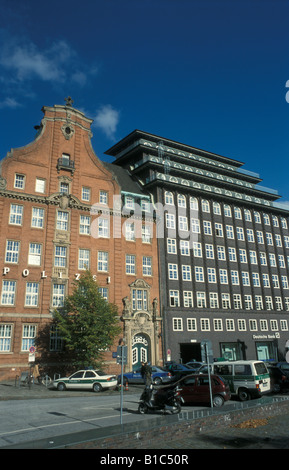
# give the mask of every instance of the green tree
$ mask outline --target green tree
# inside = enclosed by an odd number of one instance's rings
[[[90,271],[86,271],[78,280],[74,282],[74,289],[72,295],[65,298],[63,307],[55,310],[54,315],[55,322],[59,328],[62,337],[65,343],[65,347],[69,354],[70,359],[73,365],[78,368],[91,367],[97,368],[102,366],[104,351],[112,345],[116,337],[120,334],[121,330],[120,322],[116,305],[107,302],[101,295]]]

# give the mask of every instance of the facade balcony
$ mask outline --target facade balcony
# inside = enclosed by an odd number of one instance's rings
[[[57,168],[58,174],[60,170],[61,169],[71,171],[72,173],[73,174],[75,170],[75,163],[74,161],[70,159],[65,157],[62,157],[58,159]]]

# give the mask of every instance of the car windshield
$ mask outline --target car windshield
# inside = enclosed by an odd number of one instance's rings
[[[100,376],[108,375],[106,373],[100,370],[96,370],[95,372]]]

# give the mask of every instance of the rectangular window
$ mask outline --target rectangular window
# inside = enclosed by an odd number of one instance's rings
[[[183,281],[191,281],[191,266],[189,265],[182,265],[182,277]]]
[[[36,228],[43,228],[44,226],[44,209],[36,207],[33,207],[32,210],[32,214],[31,227]]]
[[[88,216],[80,215],[80,230],[79,228],[80,234],[90,235],[90,223],[91,219],[90,216]],[[99,219],[98,220],[99,222]]]
[[[133,310],[147,310],[147,290],[143,289],[132,289],[132,306]]]
[[[201,331],[210,331],[210,322],[209,318],[201,318],[200,321],[201,327]]]
[[[108,252],[100,251],[98,251],[98,271],[103,272],[108,272]]]
[[[99,202],[102,204],[106,204],[107,206],[108,202],[108,193],[106,191],[102,190],[100,190],[99,195]],[[133,209],[133,206],[132,207]]]
[[[31,265],[39,266],[41,265],[41,261],[42,245],[38,243],[30,243],[29,246],[28,260],[28,264]]]
[[[9,352],[11,351],[12,331],[12,325],[6,324],[0,324],[0,352]]]
[[[217,293],[211,293],[210,291],[209,296],[210,308],[219,308],[219,304],[218,295]]]
[[[25,187],[25,176],[21,174],[17,174],[16,172],[15,177],[14,184],[14,188],[19,189],[24,189]]]
[[[185,256],[189,256],[190,254],[190,249],[189,242],[185,240],[180,240],[180,251],[181,255]]]
[[[188,230],[188,224],[187,217],[183,216],[179,216],[179,230],[186,231]]]
[[[252,229],[247,229],[247,238],[248,242],[250,242],[254,243],[254,233]]]
[[[237,260],[236,253],[236,249],[231,247],[228,247],[229,259],[232,262],[236,262]]]
[[[183,297],[184,307],[193,307],[193,298],[192,291],[183,291]]]
[[[16,286],[16,281],[9,280],[5,280],[2,283],[1,305],[12,306],[15,304]]]
[[[178,265],[176,264],[168,263],[168,267],[169,277],[170,280],[178,280]]]
[[[56,267],[66,267],[67,265],[67,247],[61,246],[55,246],[55,250],[54,265]]]
[[[198,292],[196,293],[197,299],[197,307],[200,308],[206,308],[206,299],[205,292]]]
[[[179,291],[177,290],[169,290],[170,306],[172,307],[176,307],[180,306],[179,299]]]
[[[233,301],[234,309],[242,309],[241,295],[239,294],[233,294]]]
[[[256,251],[251,250],[249,251],[250,259],[250,263],[253,264],[257,264],[257,256]]]
[[[183,331],[183,319],[181,318],[174,318],[172,319],[173,323],[173,331]]]
[[[149,225],[142,225],[142,243],[151,243],[152,233],[152,227]]]
[[[176,239],[167,238],[167,252],[171,254],[177,254],[177,252]]]
[[[209,221],[204,221],[203,224],[204,230],[204,234],[207,235],[212,235],[212,231],[211,222]]]
[[[215,223],[215,233],[217,237],[223,237],[223,228],[222,224],[218,223]]]
[[[61,351],[63,348],[63,340],[61,336],[60,337],[60,332],[59,327],[58,327],[55,325],[51,325],[50,332],[50,351]]]
[[[125,227],[125,236],[126,240],[131,241],[135,241],[135,224],[132,222],[126,222]]]
[[[214,320],[213,318],[214,330],[215,331],[223,331],[223,323],[222,319],[216,318]]]
[[[11,240],[7,240],[6,244],[5,263],[12,263],[17,264],[19,260],[20,242],[18,241]]]
[[[175,229],[175,215],[173,214],[166,213],[166,227],[169,229]]]
[[[211,244],[207,244],[205,245],[206,255],[207,259],[214,259],[214,252],[213,245]]]
[[[35,188],[35,192],[42,193],[42,194],[45,193],[46,180],[41,178],[36,178]]]
[[[204,282],[204,276],[203,267],[195,267],[195,278],[196,282]]]
[[[134,255],[128,255],[127,253],[126,258],[126,274],[135,275],[136,273],[136,256]]]
[[[145,276],[152,276],[152,259],[151,257],[143,256],[142,267],[144,277]]]
[[[58,307],[62,307],[64,303],[65,291],[65,285],[63,284],[59,284],[55,283],[53,284],[52,297],[52,306],[56,308]]]
[[[57,230],[66,231],[68,230],[68,219],[69,215],[68,212],[67,212],[59,210],[57,212],[57,219],[56,228]]]
[[[226,330],[229,331],[235,331],[235,323],[233,319],[226,319]]]
[[[229,225],[226,225],[226,234],[228,239],[234,239],[234,235],[233,226]]]
[[[249,327],[250,331],[256,331],[258,330],[257,321],[256,319],[249,319]]]
[[[81,197],[83,201],[88,202],[90,201],[91,193],[91,191],[89,187],[84,187],[83,185],[82,190],[82,192]]]
[[[97,220],[98,224],[98,236],[101,238],[109,238],[109,224],[110,222],[108,218],[99,217]],[[88,229],[85,233],[89,233],[89,227]]]
[[[39,290],[39,283],[35,282],[27,282],[26,287],[25,302],[25,306],[36,307],[38,306]]]
[[[216,275],[216,269],[214,268],[207,268],[207,272],[208,280],[209,283],[215,283],[217,282]]]
[[[222,298],[222,308],[225,309],[230,309],[231,307],[230,296],[231,295],[227,293],[223,293],[221,294]]]
[[[23,327],[22,342],[21,351],[29,351],[29,348],[35,344],[36,332],[36,326],[34,325],[24,325]]]
[[[191,221],[191,231],[194,233],[200,233],[200,223],[199,219],[196,219],[192,218]]]
[[[239,278],[238,271],[235,270],[231,270],[231,283],[234,285],[239,285]]]
[[[78,269],[81,270],[90,269],[90,250],[86,249],[79,249],[78,264]]]
[[[21,205],[15,204],[11,204],[10,207],[9,224],[18,225],[22,225],[23,215],[23,206]]]
[[[108,288],[104,287],[100,287],[99,286],[98,291],[103,298],[108,301]]]
[[[190,331],[197,331],[197,322],[196,318],[187,318],[187,330]]]

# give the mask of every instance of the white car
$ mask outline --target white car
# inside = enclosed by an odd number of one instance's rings
[[[62,391],[70,389],[88,390],[92,390],[95,392],[99,392],[103,389],[108,389],[113,388],[117,386],[117,379],[115,375],[107,375],[103,372],[99,370],[80,370],[68,377],[63,377],[53,381],[53,385],[57,390]]]

